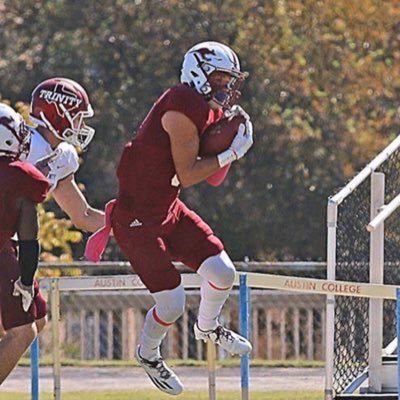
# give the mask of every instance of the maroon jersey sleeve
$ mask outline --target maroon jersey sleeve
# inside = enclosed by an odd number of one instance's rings
[[[48,193],[49,183],[45,176],[36,168],[30,164],[25,162],[17,161],[12,164],[16,169],[16,175],[15,179],[17,180],[16,184],[17,188],[16,192],[18,196],[25,197],[29,199],[35,203],[40,203],[44,201]]]
[[[179,85],[172,88],[165,94],[164,112],[171,110],[180,112],[187,116],[196,126],[200,134],[202,132],[207,122],[209,114],[209,106],[202,96],[186,85]]]

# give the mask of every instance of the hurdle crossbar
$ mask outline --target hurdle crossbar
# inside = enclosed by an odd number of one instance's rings
[[[318,294],[387,299],[396,300],[396,292],[397,286],[391,285],[376,284],[342,281],[337,281],[312,278],[298,277],[256,273],[246,273],[248,286],[252,288],[269,289],[273,289],[287,291],[302,292]],[[78,290],[138,290],[146,288],[137,275],[118,275],[112,276],[68,277],[57,278],[59,291]],[[201,277],[196,274],[182,274],[183,285],[187,288],[198,288],[201,283]],[[43,290],[49,290],[51,282],[54,278],[43,278],[40,285]],[[235,278],[234,285],[239,286],[239,278],[242,273],[238,273]]]
[[[374,284],[353,282],[328,280],[287,276],[274,275],[255,273],[248,273],[248,287],[255,288],[274,289],[288,291],[313,293],[317,294],[347,296],[372,298],[389,299],[396,300],[396,292],[397,286],[391,285]]]

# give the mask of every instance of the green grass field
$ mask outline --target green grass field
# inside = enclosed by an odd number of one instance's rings
[[[98,392],[85,392],[65,393],[61,396],[63,400],[84,400],[82,399],[98,400],[171,400],[172,396],[165,395],[158,391],[147,390],[145,391],[128,391]],[[279,392],[251,392],[250,395],[251,400],[323,400],[323,392],[314,391],[304,392],[281,391]],[[181,400],[208,400],[208,392],[203,392],[188,391],[180,395],[172,397]],[[3,393],[0,393],[0,400],[30,400],[30,394],[12,393]],[[239,400],[241,396],[236,392],[217,392],[217,400]],[[52,394],[48,393],[42,393],[39,400],[53,400]]]

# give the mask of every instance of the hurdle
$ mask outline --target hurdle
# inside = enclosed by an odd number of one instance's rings
[[[61,368],[60,345],[59,331],[60,311],[60,293],[64,291],[75,290],[99,290],[98,280],[102,280],[101,290],[138,290],[146,288],[137,275],[115,275],[113,276],[96,276],[73,278],[68,277],[62,278],[45,278],[41,280],[40,285],[42,290],[51,300],[52,330],[53,377],[53,398],[56,400],[61,400]],[[207,342],[207,362],[208,374],[209,400],[216,400],[216,351],[215,346],[212,342]],[[200,287],[202,278],[196,274],[184,274],[182,277],[183,284],[186,289],[199,289]],[[241,379],[241,382],[247,382],[247,387],[244,391],[244,393],[248,392],[248,360],[242,368],[242,374],[246,377]],[[38,379],[38,372],[34,376],[32,372],[32,399],[37,400],[38,397],[33,398],[34,388],[36,393],[39,384]],[[241,321],[248,325],[248,303],[245,307],[247,311],[246,316],[241,317]],[[248,290],[243,281],[242,286],[242,291],[248,295]],[[248,326],[242,328],[248,332]],[[32,371],[34,364],[32,361]]]
[[[381,299],[397,300],[398,311],[400,307],[400,288],[394,285],[388,285],[352,282],[319,279],[258,273],[240,273],[236,274],[234,285],[239,287],[240,305],[240,329],[242,334],[249,337],[249,321],[248,317],[250,307],[249,292],[250,288],[319,294],[330,296],[345,296]],[[60,317],[60,293],[69,290],[78,290],[93,291],[99,289],[99,280],[101,280],[101,290],[107,290],[146,289],[137,274],[136,275],[97,276],[50,278],[44,278],[41,282],[42,289],[48,292],[52,300],[51,302],[53,342],[53,381],[54,400],[61,400],[61,370],[60,347],[58,328]],[[207,364],[209,380],[209,400],[215,400],[217,387],[216,370],[216,356],[215,347],[209,344],[207,348]],[[241,357],[241,400],[249,400],[249,388],[250,366],[249,357]],[[201,283],[201,277],[196,274],[182,274],[182,281],[185,288],[198,289]],[[398,335],[400,335],[400,324],[398,319]],[[31,386],[38,387],[38,382]],[[37,372],[34,379],[38,379]],[[400,369],[398,373],[400,379]]]

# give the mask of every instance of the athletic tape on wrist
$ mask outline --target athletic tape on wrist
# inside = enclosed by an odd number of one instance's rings
[[[217,155],[219,165],[221,168],[227,165],[236,160],[237,160],[237,156],[233,150],[229,149]]]

